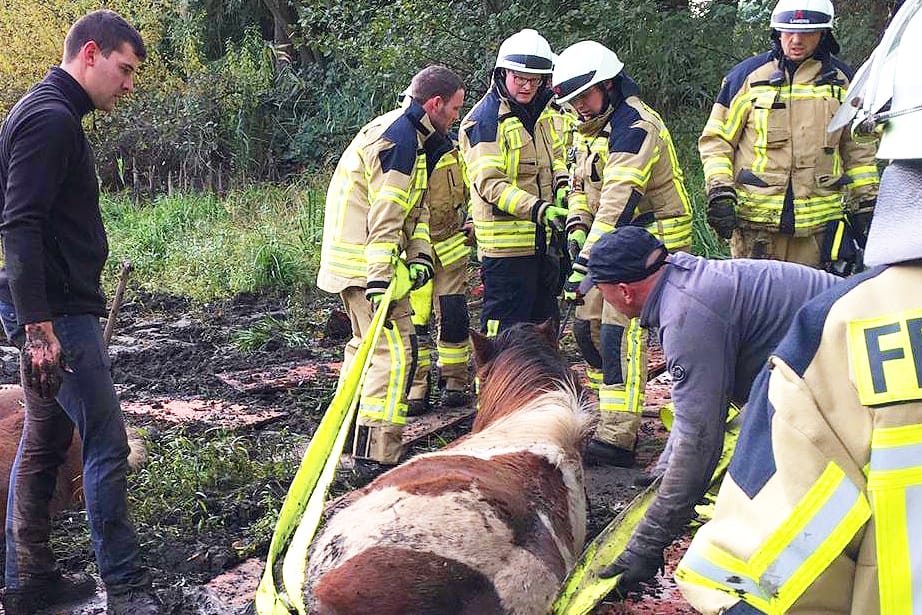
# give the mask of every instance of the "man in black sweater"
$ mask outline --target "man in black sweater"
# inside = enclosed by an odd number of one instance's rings
[[[152,592],[150,575],[140,564],[138,540],[128,516],[126,472],[128,447],[123,419],[110,374],[110,364],[98,317],[105,315],[105,300],[99,280],[109,250],[99,208],[99,194],[93,154],[82,127],[82,118],[93,110],[112,111],[119,97],[132,91],[135,70],[147,55],[140,34],[115,12],[101,10],[84,15],[66,35],[64,58],[13,107],[0,129],[0,228],[5,260],[0,273],[0,320],[9,338],[21,349],[21,374],[26,403],[26,424],[11,475],[6,524],[5,591],[0,599],[7,615],[27,614],[95,592],[95,582],[87,575],[61,575],[49,545],[49,504],[58,471],[76,424],[83,442],[83,483],[92,543],[100,573],[107,589],[109,614],[147,615],[160,613],[160,604]]]

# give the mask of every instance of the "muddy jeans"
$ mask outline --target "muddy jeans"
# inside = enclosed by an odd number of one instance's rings
[[[76,424],[83,442],[83,485],[92,543],[101,577],[107,586],[136,583],[147,574],[139,565],[138,539],[128,517],[126,481],[128,446],[123,418],[110,374],[110,362],[97,316],[87,315],[63,315],[53,319],[54,331],[60,342],[68,369],[55,401],[44,401],[24,386],[26,418],[18,451],[11,471],[6,524],[6,588],[18,588],[33,578],[45,576],[56,567],[54,557],[49,545],[50,524],[49,504],[54,490],[58,468],[62,463]],[[24,340],[24,330],[17,324],[14,306],[0,301],[0,318],[7,336],[19,347]]]

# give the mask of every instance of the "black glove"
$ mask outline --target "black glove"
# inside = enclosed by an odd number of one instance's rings
[[[855,213],[849,214],[849,221],[852,228],[852,233],[855,240],[861,248],[865,247],[871,222],[872,222],[874,201],[861,203],[861,209],[866,210],[859,213]]]
[[[738,226],[736,212],[737,197],[734,188],[716,188],[709,193],[708,197],[707,220],[718,236],[724,239],[730,239],[734,229]]]
[[[617,587],[618,591],[622,594],[634,588],[639,584],[653,579],[659,571],[664,571],[664,559],[661,551],[655,556],[646,556],[637,554],[626,549],[614,562],[600,571],[597,575],[602,578],[611,578],[621,574]]]

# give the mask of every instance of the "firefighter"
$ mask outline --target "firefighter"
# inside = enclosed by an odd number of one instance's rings
[[[424,146],[429,139],[446,133],[457,118],[464,96],[462,82],[452,71],[440,66],[429,66],[415,75],[410,86],[412,100],[404,107],[382,115],[363,127],[342,155],[328,189],[318,287],[326,291],[339,294],[351,321],[353,337],[346,346],[342,374],[346,371],[397,268],[405,266],[398,260],[403,252],[415,287],[423,286],[433,275],[429,225],[429,211],[422,197],[428,180]],[[416,341],[410,321],[409,300],[405,296],[392,303],[387,324],[374,350],[359,402],[354,451],[357,459],[396,465],[402,451],[401,435],[407,412],[407,395]]]
[[[848,131],[826,132],[826,126],[840,105],[853,73],[836,55],[840,49],[832,33],[834,10],[831,0],[780,0],[771,15],[772,50],[741,62],[726,75],[698,145],[704,169],[708,199],[707,219],[719,236],[730,240],[732,257],[770,258],[829,268],[845,273],[856,263],[838,262],[853,258],[839,252],[832,241],[845,226],[861,245],[872,215],[878,184],[873,145],[856,143]]]
[[[704,496],[722,450],[724,429],[730,401],[740,408],[745,403],[753,380],[803,304],[839,281],[834,275],[805,266],[769,260],[709,260],[681,252],[669,255],[663,243],[643,228],[629,225],[602,236],[592,249],[588,263],[589,274],[582,282],[584,294],[595,284],[606,301],[630,318],[639,318],[642,327],[658,330],[671,378],[675,417],[667,448],[653,472],[664,471],[658,493],[620,556],[598,574],[604,578],[622,574],[620,589],[652,578],[663,563],[663,550],[680,533],[694,514],[694,505]]]
[[[429,409],[431,359],[429,346],[431,314],[435,315],[439,380],[442,407],[462,407],[470,402],[469,386],[471,378],[469,369],[470,349],[468,334],[470,319],[466,301],[467,266],[471,251],[471,243],[464,228],[468,213],[469,191],[464,162],[455,142],[449,136],[428,139],[425,145],[429,182],[425,196],[430,214],[430,232],[433,248],[434,276],[425,286],[411,292],[412,319],[418,340],[418,361],[409,394],[408,416],[423,414]]]
[[[557,299],[562,283],[561,250],[565,251],[563,233],[567,212],[563,204],[568,181],[561,119],[549,105],[553,95],[549,87],[553,58],[549,43],[535,30],[525,29],[507,38],[500,46],[489,91],[462,121],[459,138],[471,185],[472,211],[484,288],[481,328],[486,335],[494,335],[514,324],[522,322],[539,322],[559,317]],[[548,236],[549,228],[557,238]]]
[[[802,310],[756,382],[734,456],[718,497],[714,519],[699,530],[675,573],[682,593],[699,612],[710,614],[834,613],[860,615],[913,613],[922,602],[918,563],[922,560],[922,505],[916,496],[922,491],[922,388],[919,377],[922,360],[922,245],[919,239],[922,209],[922,80],[917,64],[922,50],[922,1],[910,0],[896,15],[867,67],[868,89],[854,98],[865,110],[858,131],[883,126],[878,157],[893,161],[883,172],[875,215],[868,238],[865,260],[872,268],[816,298]]]
[[[565,300],[579,301],[579,286],[584,277],[591,248],[601,236],[615,228],[630,225],[644,225],[662,241],[670,251],[691,249],[692,212],[672,138],[661,117],[638,97],[638,89],[615,53],[595,41],[582,41],[566,49],[556,60],[553,82],[558,100],[573,107],[581,119],[575,140],[576,161],[573,167],[567,234],[575,259],[564,293]],[[601,421],[586,451],[586,460],[622,466],[633,466],[635,446],[643,405],[647,366],[646,341],[638,320],[628,318],[603,301],[600,293],[593,288],[581,302],[574,325],[574,336],[589,365],[601,368],[603,381],[599,391]]]

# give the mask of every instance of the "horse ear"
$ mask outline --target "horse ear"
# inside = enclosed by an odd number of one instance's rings
[[[536,327],[536,330],[547,339],[548,343],[551,347],[556,349],[558,348],[557,329],[557,324],[554,318],[549,318],[545,321]]]
[[[474,355],[475,367],[478,368],[489,362],[495,356],[495,347],[492,339],[483,335],[477,331],[470,329],[470,336],[473,348]]]

